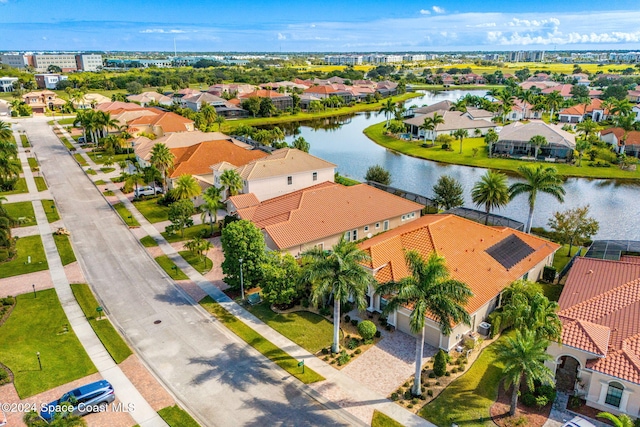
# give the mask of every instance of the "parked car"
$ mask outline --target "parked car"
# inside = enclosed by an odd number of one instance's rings
[[[85,137],[81,136],[80,136],[77,141],[79,144],[83,144],[87,142],[86,141]]]
[[[563,425],[562,427],[594,427],[596,426],[592,423],[578,416],[577,416],[572,419],[564,424]]]
[[[146,196],[150,196],[163,193],[163,189],[161,187],[143,186],[142,186],[135,189],[134,190],[134,197]]]
[[[102,380],[79,387],[66,393],[59,399],[49,403],[41,409],[40,415],[45,421],[50,422],[56,413],[66,411],[76,415],[84,415],[93,412],[99,412],[105,410],[107,405],[115,400],[114,390],[111,384],[106,380]]]

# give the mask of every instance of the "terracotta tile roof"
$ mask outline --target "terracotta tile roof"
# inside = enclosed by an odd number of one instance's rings
[[[234,205],[236,209],[242,209],[257,206],[260,202],[253,192],[246,194],[242,194],[234,196],[229,197],[229,201]]]
[[[261,158],[250,162],[238,168],[237,172],[245,180],[252,180],[298,173],[308,171],[315,171],[328,168],[335,168],[336,165],[314,156],[299,150],[291,148],[283,148],[273,152],[270,156]]]
[[[324,182],[314,186],[261,202],[258,206],[238,210],[239,217],[250,220],[268,234],[279,249],[291,248],[306,243],[341,234],[348,230],[370,225],[411,212],[420,211],[423,206],[363,184],[348,187],[330,182]]]
[[[119,101],[109,102],[98,104],[95,109],[106,112],[108,111],[121,110],[119,109],[128,110],[139,110],[143,108],[138,104]]]
[[[418,115],[412,118],[403,121],[404,123],[416,126],[420,126],[423,124],[426,117],[432,117],[437,113],[443,117],[444,123],[439,124],[435,127],[437,132],[443,132],[454,131],[458,129],[467,129],[472,131],[476,129],[487,128],[495,128],[496,124],[484,119],[473,120],[464,113],[457,111],[452,111],[438,110],[426,114]]]
[[[522,277],[531,269],[557,250],[560,246],[547,240],[508,228],[498,228],[490,227],[453,215],[427,215],[412,222],[376,236],[361,243],[360,247],[371,254],[370,267],[375,270],[383,268],[373,275],[380,284],[391,279],[398,281],[409,274],[404,256],[404,250],[415,250],[425,258],[434,251],[445,258],[452,278],[456,279],[468,284],[474,294],[466,306],[468,312],[473,313],[496,296],[514,281]],[[485,250],[514,235],[535,251],[508,269],[504,267]]]
[[[320,86],[313,86],[305,90],[304,89],[304,93],[311,93],[327,95],[337,92],[336,91],[332,86],[327,85],[324,85]]]
[[[289,97],[289,95],[284,94],[271,90],[260,89],[249,93],[239,95],[239,98],[244,99],[253,97],[266,98],[276,99],[278,98]]]
[[[613,133],[618,141],[618,145],[621,146],[621,141],[624,136],[625,131],[621,128],[611,128],[600,131],[601,136],[607,135]],[[640,131],[630,131],[627,135],[626,144],[624,144],[628,146],[635,145],[640,145]]]
[[[238,146],[227,140],[215,140],[201,143],[187,147],[171,148],[170,151],[175,155],[174,168],[169,177],[174,178],[183,174],[198,175],[206,175],[212,173],[211,165],[224,161],[237,165],[241,165],[255,159],[258,159],[268,155],[264,152],[259,150],[249,150]]]
[[[142,103],[146,104],[154,101],[160,103],[171,103],[172,99],[165,95],[155,92],[144,92],[137,95],[133,95],[127,96],[128,100]]]
[[[558,114],[567,115],[573,115],[582,116],[585,112],[585,104],[577,104],[577,105],[561,110]],[[603,110],[602,105],[602,101],[596,98],[594,100],[593,98],[588,106],[587,104],[586,113],[591,113],[595,110]],[[608,109],[603,113],[609,114]]]
[[[189,131],[187,125],[193,125],[193,121],[172,112],[162,112],[154,116],[144,116],[133,120],[129,124],[134,126],[139,125],[148,125],[161,127],[164,133],[179,132]]]
[[[560,309],[559,315],[563,323],[563,332],[562,341],[568,345],[600,355],[603,358],[589,361],[587,367],[596,371],[632,382],[640,384],[640,266],[637,259],[616,261],[585,258],[578,258],[570,271],[562,294],[559,301]],[[605,329],[609,331],[605,347],[603,346]],[[580,334],[575,325],[580,322],[583,330]],[[587,336],[591,338],[592,342],[588,341]]]

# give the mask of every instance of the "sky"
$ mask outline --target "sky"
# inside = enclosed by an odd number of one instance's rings
[[[294,1],[264,0],[255,1],[217,0],[0,0],[0,50],[137,51],[173,51],[175,45],[179,52],[338,52],[468,51],[557,50],[640,50],[640,0],[578,1],[539,0],[535,1],[462,0],[431,1],[405,0]]]

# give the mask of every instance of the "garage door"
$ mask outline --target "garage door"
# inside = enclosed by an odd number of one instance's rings
[[[440,331],[436,328],[429,325],[427,320],[424,328],[425,343],[426,343],[439,349],[440,343]],[[411,334],[410,325],[410,320],[409,316],[398,312],[397,315],[397,329],[408,334]]]

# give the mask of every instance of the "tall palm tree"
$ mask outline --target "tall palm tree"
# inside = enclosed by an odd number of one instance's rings
[[[386,122],[386,128],[388,128],[389,127],[390,119],[394,114],[396,109],[396,105],[395,104],[391,98],[390,98],[386,100],[386,101],[382,106],[380,110],[380,112],[384,113],[385,116],[387,121]]]
[[[578,139],[576,142],[576,150],[578,153],[578,162],[577,166],[579,167],[581,166],[581,162],[583,155],[586,150],[590,149],[591,145],[591,144],[588,140],[584,139]]]
[[[499,136],[497,132],[493,129],[489,129],[484,138],[485,142],[488,146],[488,157],[492,157],[492,153],[493,145],[494,144],[499,140]]]
[[[412,333],[416,335],[416,355],[415,378],[412,393],[418,397],[421,393],[421,375],[423,355],[425,316],[430,316],[440,325],[441,331],[444,335],[449,335],[452,331],[452,326],[462,322],[470,325],[470,317],[464,306],[472,295],[471,291],[465,283],[449,278],[449,272],[446,266],[444,258],[439,256],[434,250],[426,261],[415,251],[406,251],[405,258],[411,275],[403,278],[396,282],[389,282],[379,286],[376,292],[380,295],[392,295],[383,311],[386,315],[393,312],[401,307],[409,305],[414,308],[410,316],[410,328]]]
[[[211,229],[211,234],[213,234],[214,229],[214,225],[217,221],[217,213],[219,209],[224,209],[225,205],[222,201],[221,189],[215,186],[211,186],[206,189],[203,195],[204,203],[200,206],[202,223],[208,215],[210,221]]]
[[[334,307],[333,319],[334,323],[332,353],[339,353],[339,347],[340,305],[348,301],[351,296],[354,300],[358,308],[362,309],[366,307],[365,297],[368,287],[373,281],[373,276],[364,268],[363,263],[369,260],[369,256],[354,243],[346,241],[343,236],[336,245],[332,247],[331,251],[325,251],[319,247],[315,247],[306,251],[302,255],[304,265],[301,276],[301,281],[312,285],[311,301],[315,306],[319,306],[329,296],[333,297]]]
[[[624,131],[623,135],[620,141],[620,154],[624,154],[626,145],[626,141],[628,137],[629,132],[635,129],[636,116],[632,115],[616,115],[614,121],[615,125],[623,129]]]
[[[3,121],[0,121],[0,140],[10,140],[12,135],[12,131],[11,126],[7,123]]]
[[[150,163],[159,170],[161,171],[163,178],[163,185],[166,190],[167,187],[167,172],[173,168],[174,164],[175,156],[171,152],[169,148],[163,143],[156,143],[152,148],[151,152]]]
[[[553,375],[543,362],[553,359],[546,351],[549,341],[542,339],[538,339],[532,330],[517,331],[515,337],[506,336],[503,341],[498,342],[495,348],[496,361],[505,364],[502,373],[505,380],[505,388],[513,387],[509,415],[515,415],[520,388],[523,378],[530,389],[534,389],[534,382],[553,383]]]
[[[310,144],[306,139],[301,136],[292,141],[291,147],[299,150],[308,153],[310,149]]]
[[[173,189],[173,193],[177,200],[187,199],[191,199],[196,197],[201,194],[202,189],[195,178],[191,175],[187,174],[183,174],[177,179]]]
[[[537,159],[538,155],[539,148],[548,144],[547,138],[541,135],[535,135],[529,139],[529,144],[533,146],[535,151],[534,156],[535,159]]]
[[[595,133],[598,129],[598,124],[590,119],[588,119],[576,124],[576,130],[586,138],[590,135]]]
[[[564,100],[563,96],[561,95],[559,91],[554,91],[546,96],[546,105],[550,113],[550,121],[553,121],[554,116],[555,112],[562,104]]]
[[[606,419],[610,421],[616,427],[634,427],[634,422],[629,416],[625,414],[621,414],[617,416],[608,412],[601,412],[597,414],[597,417]]]
[[[511,110],[515,104],[515,98],[511,92],[511,91],[506,88],[501,89],[495,96],[501,103],[502,120],[503,124],[506,120],[506,117]]]
[[[634,106],[628,99],[624,98],[621,100],[615,99],[611,101],[612,103],[612,107],[611,112],[615,115],[621,115],[623,116],[631,114],[632,110]]]
[[[221,127],[226,121],[225,117],[222,117],[224,116],[217,114],[214,120],[214,123],[218,125],[218,129],[219,133],[221,131]]]
[[[522,102],[523,104],[523,118],[526,119],[527,109],[527,105],[533,103],[533,98],[534,100],[535,95],[532,91],[528,90],[520,90],[516,96],[516,98]]]
[[[507,205],[510,200],[509,189],[507,183],[507,176],[499,172],[488,170],[474,186],[472,190],[472,201],[478,206],[483,206],[487,214],[485,218],[485,225],[488,224],[489,215],[492,209],[501,208]]]
[[[425,131],[424,137],[426,142],[426,131],[432,131],[432,146],[435,145],[436,129],[439,124],[444,124],[444,117],[436,112],[434,112],[433,116],[429,117],[425,117],[423,123],[419,128]]]
[[[243,182],[242,178],[235,170],[231,169],[227,169],[221,174],[220,179],[221,184],[227,189],[227,197],[233,196],[239,194],[243,187]]]
[[[467,129],[456,129],[452,134],[455,138],[459,139],[460,143],[460,149],[459,153],[462,154],[463,142],[463,140],[469,136],[468,131]]]
[[[528,193],[529,213],[527,222],[525,232],[529,233],[531,229],[536,197],[539,192],[547,193],[562,203],[564,200],[565,191],[563,187],[562,179],[557,173],[555,168],[542,165],[532,166],[520,166],[517,171],[526,181],[512,184],[509,189],[510,197],[511,200],[521,194]]]

